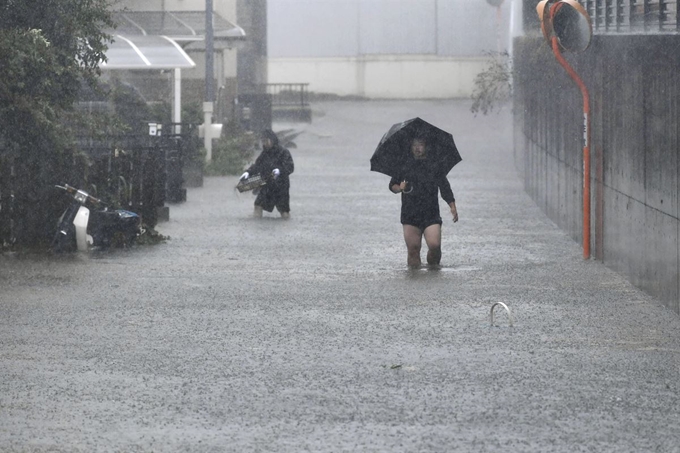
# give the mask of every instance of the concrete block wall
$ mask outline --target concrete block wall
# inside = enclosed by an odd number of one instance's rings
[[[630,281],[680,313],[680,231],[678,190],[680,138],[680,36],[674,35],[595,36],[590,49],[579,55],[565,55],[589,88],[591,103],[591,249],[606,265],[628,277]],[[527,191],[552,220],[580,243],[582,239],[582,183],[583,173],[582,150],[582,96],[576,85],[556,61],[550,49],[542,38],[520,38],[515,43],[515,159]]]

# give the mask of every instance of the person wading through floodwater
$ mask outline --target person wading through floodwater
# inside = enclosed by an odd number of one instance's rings
[[[439,209],[438,192],[448,205],[454,222],[459,221],[454,196],[446,175],[438,169],[436,163],[428,159],[428,146],[425,137],[417,137],[412,140],[410,147],[410,155],[399,177],[392,177],[389,184],[389,188],[394,194],[401,193],[401,222],[403,226],[404,239],[407,247],[407,263],[410,268],[417,268],[421,266],[421,259],[420,255],[423,236],[428,247],[427,260],[428,265],[435,267],[439,265],[441,258],[441,230],[442,220]]]
[[[262,145],[262,151],[253,164],[242,174],[241,179],[246,179],[251,175],[259,175],[266,180],[266,185],[261,187],[254,203],[254,217],[262,217],[263,211],[272,212],[275,206],[283,219],[290,219],[290,198],[289,194],[290,186],[289,176],[294,170],[294,164],[290,151],[280,145],[277,135],[272,130],[264,130],[261,135]]]

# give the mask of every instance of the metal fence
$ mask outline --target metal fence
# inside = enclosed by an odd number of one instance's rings
[[[594,33],[598,34],[613,33],[676,33],[680,32],[680,17],[678,13],[680,9],[680,0],[581,0],[580,2],[586,9],[592,20]]]
[[[269,83],[264,85],[266,92],[272,97],[272,106],[297,106],[301,107],[308,106],[308,83]]]
[[[109,197],[117,204],[142,215],[149,227],[156,226],[157,218],[156,209],[163,206],[165,202],[179,202],[186,201],[186,191],[184,187],[184,169],[188,161],[198,159],[200,143],[197,125],[185,123],[179,124],[171,123],[166,125],[150,124],[153,134],[137,136],[110,137],[100,142],[81,143],[81,148],[85,149],[91,161],[86,177],[89,189],[101,197]]]
[[[266,91],[272,96],[272,119],[311,123],[312,119],[312,111],[308,101],[308,83],[271,83],[266,85]]]
[[[67,183],[84,190],[112,205],[138,213],[147,227],[154,228],[158,221],[159,210],[167,202],[179,202],[187,200],[183,172],[188,160],[198,159],[200,143],[195,125],[181,124],[181,133],[158,135],[111,137],[101,140],[79,140],[79,146],[87,155],[87,159],[78,159],[75,155],[69,158],[73,163],[60,179],[46,182],[47,187],[30,187],[27,182],[38,180],[29,167],[22,165],[18,157],[9,157],[0,152],[0,248],[23,243],[23,227],[29,223],[27,219],[35,209],[54,210],[55,206],[61,205],[60,192],[51,191],[51,184]],[[46,223],[55,212],[38,214]],[[173,132],[175,124],[166,125],[161,130]],[[45,235],[49,235],[50,225],[44,225]]]

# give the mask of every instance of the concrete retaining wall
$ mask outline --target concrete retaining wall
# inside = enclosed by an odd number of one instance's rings
[[[678,196],[680,111],[680,36],[638,36],[595,36],[590,48],[581,55],[565,55],[589,88],[592,112],[591,175],[591,250],[608,266],[625,275],[634,283],[680,313],[679,282],[680,229]],[[582,182],[583,172],[582,149],[583,98],[576,85],[556,61],[550,49],[542,38],[523,38],[515,42],[515,157],[527,191],[551,219],[578,241],[582,241]]]

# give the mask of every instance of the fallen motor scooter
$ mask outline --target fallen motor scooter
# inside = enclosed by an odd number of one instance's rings
[[[52,249],[56,252],[75,251],[87,251],[90,246],[104,248],[112,246],[128,246],[134,243],[137,237],[143,233],[140,216],[135,213],[124,210],[113,210],[106,207],[102,201],[81,190],[65,184],[62,186],[54,186],[67,192],[73,200],[59,219],[57,230],[52,243]],[[88,206],[92,206],[91,210]]]

